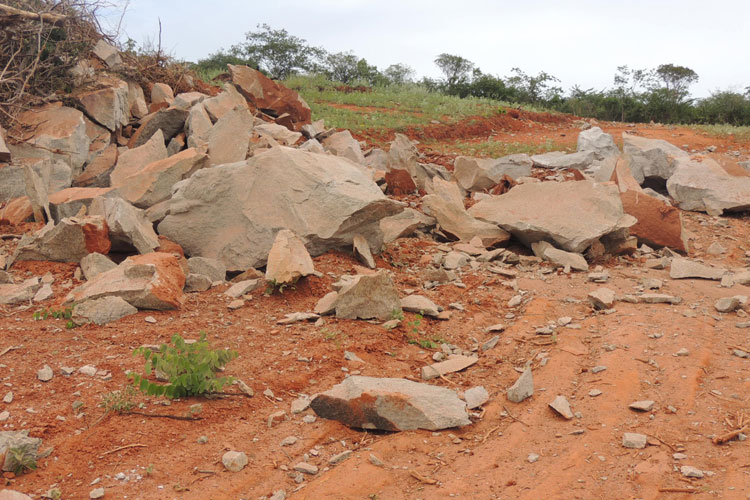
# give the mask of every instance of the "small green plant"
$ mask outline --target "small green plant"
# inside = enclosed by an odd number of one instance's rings
[[[121,390],[113,391],[103,395],[100,405],[106,412],[123,413],[127,413],[133,410],[136,406],[136,401],[135,401],[137,390],[131,385],[127,385]]]
[[[417,313],[414,320],[407,322],[407,326],[413,335],[418,335],[419,333],[419,329],[423,318],[423,314],[419,313]]]
[[[154,472],[154,468],[153,464],[149,464],[145,469],[145,474],[147,477],[151,477],[152,476]]]
[[[281,294],[288,288],[292,290],[296,290],[296,286],[294,284],[277,282],[276,280],[271,280],[267,282],[267,287],[265,291],[265,295],[272,295],[276,293]]]
[[[345,340],[349,337],[347,335],[335,330],[324,329],[320,332],[323,334],[325,341],[332,341],[336,346],[340,348],[343,340]]]
[[[133,354],[142,356],[145,360],[144,375],[131,372],[129,376],[132,380],[132,384],[145,394],[156,396],[165,396],[169,398],[207,394],[220,391],[224,386],[233,382],[233,377],[218,377],[216,373],[239,354],[235,351],[225,349],[211,350],[205,332],[201,332],[200,339],[193,343],[188,343],[178,334],[173,335],[171,341],[173,345],[162,344],[156,353],[147,347],[136,348]],[[156,369],[164,374],[169,383],[163,384],[152,382],[146,378]]]
[[[73,305],[60,309],[56,309],[50,308],[37,310],[33,313],[32,317],[34,321],[46,320],[50,317],[57,320],[66,320],[66,328],[70,329],[75,328],[75,324],[72,320],[73,311],[74,305]]]
[[[28,471],[36,470],[37,466],[36,459],[36,454],[25,445],[6,449],[6,465],[10,471],[17,475],[21,475]]]
[[[394,320],[403,321],[404,319],[404,315],[403,310],[399,309],[394,309],[391,313],[391,319]]]

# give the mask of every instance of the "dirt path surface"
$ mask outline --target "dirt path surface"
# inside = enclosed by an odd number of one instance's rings
[[[351,255],[334,252],[313,259],[323,277],[307,277],[294,288],[271,296],[258,289],[243,308],[231,311],[225,285],[190,295],[180,312],[142,312],[103,327],[65,328],[64,320],[33,320],[37,307],[0,307],[0,398],[12,391],[12,403],[0,402],[0,410],[10,413],[1,430],[27,429],[52,450],[35,471],[16,478],[6,473],[5,485],[38,498],[52,488],[61,489],[64,499],[86,499],[93,488],[105,487],[107,499],[259,499],[285,489],[287,499],[601,499],[750,499],[750,449],[747,440],[716,445],[711,440],[750,422],[750,361],[733,354],[737,350],[750,351],[750,320],[745,312],[717,313],[713,302],[725,296],[750,295],[749,286],[722,288],[716,280],[670,280],[668,269],[648,269],[646,254],[597,261],[611,276],[606,284],[588,282],[586,273],[566,274],[544,263],[501,266],[476,262],[458,272],[460,280],[425,289],[433,257],[452,245],[410,237],[393,242],[376,259],[377,267],[390,270],[402,295],[415,289],[452,313],[449,321],[437,321],[407,313],[399,328],[386,331],[381,323],[325,318],[322,323],[276,324],[287,312],[310,311],[341,275],[365,272]],[[440,341],[478,352],[479,360],[474,366],[430,383],[462,391],[481,384],[490,394],[489,403],[471,412],[472,424],[459,429],[392,433],[364,432],[313,416],[312,410],[292,415],[289,404],[299,395],[323,392],[352,374],[419,379],[419,371],[441,348],[409,341]],[[213,346],[236,349],[240,356],[227,366],[226,374],[240,378],[256,391],[253,397],[188,398],[177,401],[140,397],[141,413],[184,416],[195,403],[202,405],[198,421],[184,421],[103,412],[102,396],[127,384],[126,370],[142,370],[142,360],[131,354],[140,345],[167,342],[173,333],[196,339],[203,330]],[[691,237],[690,258],[727,269],[750,268],[750,215],[717,217],[684,212],[684,224]],[[455,139],[543,143],[550,139],[575,147],[578,129],[573,120],[547,120],[519,115],[517,128],[497,123],[466,124],[464,134],[439,127],[408,131],[410,138],[439,140],[447,149]],[[750,145],[731,138],[715,138],[690,129],[643,125],[599,124],[617,140],[625,130],[701,151],[713,145],[721,160],[747,159]],[[605,285],[620,297],[643,290],[643,278],[662,280],[661,292],[682,298],[678,305],[617,302],[613,311],[592,312],[586,294]],[[73,285],[75,265],[21,261],[11,271],[16,278],[53,274],[55,298],[40,305],[57,308]],[[511,403],[504,394],[528,363],[533,369],[535,394],[522,403]],[[249,465],[236,474],[225,470],[220,459],[227,450],[245,451]],[[577,417],[566,421],[547,406],[558,394],[567,397]],[[623,448],[623,434],[633,432],[649,436],[645,449]],[[299,461],[318,465],[319,473],[307,476],[293,471]],[[447,162],[452,157],[433,142],[420,148]],[[642,399],[655,401],[652,411],[636,412],[627,406]],[[46,364],[55,371],[52,381],[37,381],[37,371]],[[684,478],[682,465],[703,470],[703,478]],[[495,335],[501,336],[496,346],[484,352],[477,347]],[[350,449],[349,459],[332,466],[328,459]],[[0,226],[0,234],[21,233],[29,227]],[[537,328],[556,323],[553,335],[536,334]],[[717,241],[726,251],[715,256],[706,250]],[[10,237],[0,240],[7,254],[17,241]],[[77,371],[87,364],[98,369],[94,377]],[[363,362],[345,360],[344,351],[354,352]],[[486,331],[500,322],[506,327],[500,334]],[[508,301],[520,293],[521,305],[509,308]],[[361,134],[376,143],[387,135]],[[289,435],[298,438],[294,444],[281,446]],[[70,376],[61,373],[62,366],[76,369]],[[270,414],[286,412],[269,423]]]

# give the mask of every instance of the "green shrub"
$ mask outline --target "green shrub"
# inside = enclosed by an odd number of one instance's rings
[[[233,377],[218,377],[216,373],[239,354],[235,351],[225,349],[211,350],[205,332],[201,332],[200,339],[194,343],[186,343],[178,333],[171,338],[172,345],[162,344],[157,352],[145,347],[136,348],[133,354],[143,356],[146,362],[144,367],[145,375],[130,372],[133,385],[145,394],[173,398],[207,394],[220,391],[224,386],[233,382]],[[169,382],[165,384],[152,382],[146,378],[151,375],[152,371],[161,371]]]

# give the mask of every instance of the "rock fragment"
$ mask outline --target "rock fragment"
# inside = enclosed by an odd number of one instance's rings
[[[624,433],[622,442],[622,446],[627,448],[636,449],[642,449],[646,447],[647,441],[647,436],[643,434],[633,433]]]
[[[533,395],[534,391],[533,378],[532,372],[530,367],[527,367],[514,384],[507,390],[507,396],[510,401],[517,403],[521,402]]]
[[[226,469],[232,472],[238,472],[244,468],[248,463],[248,459],[247,455],[243,452],[233,451],[227,451],[222,457],[222,463]]]

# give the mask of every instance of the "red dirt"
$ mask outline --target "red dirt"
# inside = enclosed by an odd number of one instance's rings
[[[663,292],[683,297],[680,306],[617,303],[615,314],[591,314],[585,295],[601,285],[586,282],[586,273],[562,274],[519,271],[518,288],[529,291],[532,301],[517,310],[505,306],[515,292],[501,275],[469,270],[461,276],[466,288],[447,285],[424,291],[421,286],[439,243],[411,238],[396,241],[376,258],[378,267],[393,271],[399,290],[415,289],[445,307],[459,301],[466,310],[454,310],[450,321],[420,320],[408,313],[401,327],[389,332],[376,323],[327,318],[321,328],[307,323],[279,327],[275,322],[286,313],[311,310],[341,274],[357,272],[358,262],[348,254],[332,252],[313,259],[323,278],[309,277],[281,295],[266,296],[258,289],[244,308],[230,312],[224,286],[189,295],[180,311],[143,312],[103,327],[88,326],[68,330],[60,320],[33,321],[36,308],[0,307],[0,350],[20,346],[0,356],[0,377],[15,399],[0,407],[11,415],[2,430],[27,429],[53,450],[34,472],[6,480],[6,486],[38,496],[56,486],[66,499],[85,499],[94,487],[106,487],[106,498],[150,499],[255,499],[284,488],[291,499],[588,499],[609,498],[678,499],[747,499],[750,494],[750,455],[746,441],[714,446],[709,438],[732,430],[725,420],[743,412],[750,418],[750,361],[730,355],[737,345],[750,350],[748,331],[734,327],[738,314],[717,315],[713,301],[727,295],[750,295],[750,287],[719,288],[716,282],[697,280],[669,281],[667,270],[645,270],[640,259],[622,258],[602,262],[613,278],[605,285],[621,294],[633,293],[643,276],[665,280]],[[303,424],[300,415],[289,416],[289,405],[298,393],[312,394],[326,390],[348,374],[416,378],[435,350],[408,343],[408,337],[439,338],[467,349],[491,337],[484,328],[500,322],[509,325],[496,348],[480,355],[479,363],[463,372],[448,375],[434,384],[461,390],[482,384],[492,397],[468,427],[440,432],[371,433],[349,429],[332,420]],[[255,397],[189,398],[168,403],[158,398],[140,398],[145,413],[184,415],[195,402],[203,404],[200,421],[177,421],[133,415],[105,415],[99,405],[102,395],[124,387],[126,370],[142,370],[143,362],[131,354],[138,345],[166,342],[174,332],[195,339],[204,330],[214,346],[236,349],[240,356],[227,366],[226,374],[241,378],[255,390]],[[685,212],[685,226],[692,236],[690,256],[728,268],[749,267],[750,216],[715,217]],[[578,130],[569,119],[534,125],[505,117],[496,122],[460,126],[467,134],[492,132],[497,140],[544,142],[548,137],[574,147]],[[638,125],[636,132],[700,150],[715,144],[720,152],[750,149],[750,144],[709,137],[688,129]],[[11,271],[17,279],[53,273],[55,298],[40,306],[56,308],[74,284],[74,263],[18,262]],[[536,393],[520,405],[507,402],[504,392],[527,361],[533,364]],[[221,454],[230,449],[246,451],[250,464],[239,473],[226,472],[221,464]],[[558,394],[565,395],[582,418],[565,421],[546,406]],[[322,469],[298,486],[286,472],[305,457]],[[581,329],[560,328],[554,338],[533,334],[536,327],[570,315]],[[112,373],[111,381],[76,373],[67,378],[58,371],[61,366],[79,368],[87,363]],[[621,446],[623,432],[640,432],[651,436],[647,449],[632,451]],[[716,474],[702,479],[685,479],[674,468],[689,464]],[[628,409],[627,404],[644,398],[656,401],[655,411],[643,414]],[[48,384],[37,381],[36,373],[45,363],[52,367],[56,375]],[[355,452],[346,462],[329,467],[328,458],[349,448]],[[704,250],[716,240],[728,250],[721,256],[707,255]],[[268,428],[268,415],[285,410],[288,417]],[[601,124],[616,137],[630,128],[620,124]],[[355,352],[366,364],[343,360],[344,350]],[[659,492],[661,488],[695,489],[693,494]],[[437,126],[428,133],[453,137],[447,127]],[[279,442],[292,435],[302,439],[283,449]],[[387,466],[375,467],[368,458],[374,452]],[[10,254],[16,240],[3,239],[0,244]],[[672,356],[683,346],[691,351],[687,357]],[[85,403],[78,415],[71,406],[75,400]],[[0,229],[3,234],[20,232],[7,224]],[[606,364],[607,370],[594,375],[590,368]],[[536,464],[526,461],[531,452],[541,456]],[[596,398],[587,395],[593,388],[604,392]],[[672,458],[677,451],[688,455],[683,461]],[[263,396],[266,387],[281,401]],[[447,154],[429,156],[447,162]],[[129,480],[114,479],[122,471]]]

